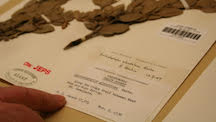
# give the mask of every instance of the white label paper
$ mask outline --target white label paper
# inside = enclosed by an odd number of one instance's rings
[[[162,98],[166,95],[169,90],[169,86],[164,85],[160,82],[165,75],[167,69],[166,67],[154,64],[129,56],[114,52],[105,52],[98,54],[97,62],[93,65],[88,67],[73,75],[73,77],[69,77],[66,83],[67,85],[66,90],[60,89],[56,93],[62,94],[66,96],[68,101],[68,106],[77,107],[84,111],[84,112],[88,111],[113,121],[124,122],[140,121],[144,121],[147,117],[160,102]]]
[[[195,43],[201,39],[206,33],[206,32],[200,29],[199,29],[192,27],[184,25],[178,24],[169,24],[165,26],[164,26],[161,31],[161,35],[170,37],[171,38],[178,40],[181,40],[186,41],[191,43]]]

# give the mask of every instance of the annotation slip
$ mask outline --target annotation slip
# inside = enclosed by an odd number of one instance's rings
[[[69,106],[108,121],[128,122],[137,121],[145,121],[145,119],[161,101],[163,97],[167,94],[170,89],[168,86],[162,84],[161,82],[166,73],[167,68],[163,66],[150,63],[143,60],[128,56],[120,53],[112,52],[103,52],[98,54],[98,57],[96,63],[76,73],[66,81],[67,88],[56,91],[59,94],[64,95],[67,99]]]

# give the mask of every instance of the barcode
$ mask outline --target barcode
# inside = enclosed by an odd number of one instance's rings
[[[191,39],[196,40],[197,40],[203,35],[199,34],[198,34],[184,30],[178,29],[167,27],[166,27],[161,31],[163,32],[178,36]]]

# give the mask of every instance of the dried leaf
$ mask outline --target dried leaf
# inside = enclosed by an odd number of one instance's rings
[[[108,16],[112,14],[114,10],[114,7],[112,6],[109,6],[105,7],[103,11],[104,11],[105,16]]]
[[[172,7],[171,6],[174,8],[185,9],[185,8],[180,0],[177,0],[178,1],[171,3],[173,4],[168,7]],[[199,1],[197,0],[185,0],[191,9],[192,7],[193,9],[193,6]],[[174,1],[176,0],[174,0],[172,0]]]
[[[11,30],[9,31],[8,31],[5,33],[4,34],[5,37],[13,35],[19,32],[16,30]]]
[[[12,35],[6,37],[5,40],[8,41],[9,39],[13,39],[18,37],[20,35],[25,33],[23,32],[17,32]]]
[[[214,8],[206,8],[200,9],[204,12],[207,13],[215,13],[216,11],[216,7]]]
[[[69,22],[70,20],[71,22],[74,18],[74,15],[72,11],[68,11],[64,13],[63,16],[64,19]]]
[[[38,33],[39,34],[44,33],[53,32],[55,30],[54,27],[50,26],[52,25],[47,24],[39,26],[37,30],[35,31],[34,32],[34,33]]]
[[[98,27],[98,23],[96,22],[85,22],[86,29],[87,28],[90,30],[94,30]]]
[[[160,19],[162,17],[160,15],[156,14],[154,15],[149,16],[148,20],[153,20]]]
[[[31,23],[33,22],[29,22],[27,23],[22,26],[17,28],[18,31],[25,32],[31,32],[36,30],[37,28]]]
[[[186,0],[186,1],[191,8],[199,1],[197,0]]]
[[[120,15],[124,13],[125,11],[125,5],[123,4],[121,4],[113,8],[113,12],[112,12],[111,16],[115,17]]]
[[[87,15],[85,13],[78,11],[74,11],[73,14],[75,19],[79,21],[84,21],[84,19]]]
[[[32,20],[32,17],[27,15],[28,14],[22,14],[18,16],[14,16],[11,20],[12,20],[16,23],[18,23],[16,24],[26,22]]]
[[[100,9],[96,9],[94,10],[83,14],[87,16],[86,17],[85,19],[92,21],[90,20],[95,21],[97,21],[95,20],[101,17],[102,17],[103,11]]]
[[[140,19],[136,20],[136,22],[143,22],[148,20],[148,16],[147,15],[143,15]]]
[[[214,0],[199,0],[194,7],[196,9],[200,9],[204,12],[208,13],[212,13],[216,12],[216,1]]]
[[[141,6],[144,1],[145,0],[134,0],[128,5],[127,10],[128,13],[134,12],[134,10],[135,8],[140,6],[140,4]]]
[[[92,0],[94,4],[100,6],[101,8],[105,8],[104,7],[112,5],[112,4],[117,2],[117,0]]]
[[[138,13],[127,13],[129,14],[125,14],[119,17],[119,20],[123,22],[136,22],[134,21],[141,19],[139,18],[143,17],[143,15]]]
[[[157,13],[162,17],[170,17],[179,15],[183,13],[183,11],[179,9],[175,8],[164,8],[159,12]]]
[[[155,0],[145,0],[145,2],[143,4],[142,14],[145,15],[150,13],[157,9],[158,7],[159,2],[158,2]]]
[[[172,7],[180,9],[185,9],[183,5],[180,1],[177,2],[172,5]]]
[[[106,25],[103,27],[102,28],[99,32],[99,34],[103,35],[104,36],[111,36],[115,34],[120,34],[128,31],[129,29],[129,25],[125,24],[112,24],[110,25]]]

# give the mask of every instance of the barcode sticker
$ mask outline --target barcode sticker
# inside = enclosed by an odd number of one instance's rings
[[[172,24],[164,26],[160,32],[161,32],[161,35],[170,37],[171,38],[178,39],[176,40],[181,40],[189,42],[194,43],[201,39],[206,33],[205,31],[200,31],[202,30],[192,27],[183,25],[175,24]]]

